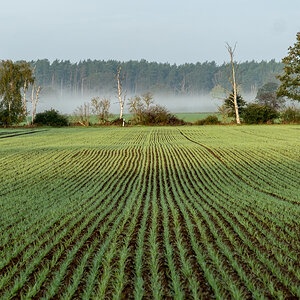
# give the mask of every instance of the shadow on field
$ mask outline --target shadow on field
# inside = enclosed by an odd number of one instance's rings
[[[0,132],[0,139],[9,138],[17,136],[26,135],[35,133],[39,132],[48,131],[46,130],[37,130],[35,131],[25,132],[19,133],[21,132],[12,132],[8,133]],[[6,136],[1,136],[1,135],[5,135]],[[10,134],[8,135],[5,134]]]

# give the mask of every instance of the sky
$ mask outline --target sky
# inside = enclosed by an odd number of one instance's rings
[[[300,29],[300,0],[211,0],[207,1],[197,0],[113,0],[12,0],[8,1],[0,0],[0,34],[1,38],[0,59],[27,60],[48,59],[52,61],[56,59],[76,62],[87,59],[107,60],[112,59],[123,61],[146,59],[148,61],[176,64],[192,63],[208,61],[216,61],[219,65],[230,60],[225,45],[226,41],[232,46],[236,43],[235,59],[240,62],[253,60],[257,61],[274,59],[279,62],[288,53],[288,47],[294,44],[296,40],[296,34]]]

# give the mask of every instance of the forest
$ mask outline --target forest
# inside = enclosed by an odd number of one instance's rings
[[[166,63],[150,62],[145,60],[122,62],[114,60],[85,60],[77,63],[73,63],[68,60],[55,60],[51,62],[47,59],[41,59],[43,60],[31,61],[30,64],[34,69],[37,84],[43,86],[43,94],[56,94],[62,96],[66,92],[74,96],[83,96],[91,92],[101,95],[115,93],[115,88],[116,82],[115,78],[117,70],[121,67],[122,71],[122,81],[124,90],[129,94],[138,94],[146,92],[175,95],[196,95],[209,93],[214,87],[219,85],[231,90],[228,78],[229,66],[227,62],[219,66],[215,61],[207,62],[188,63],[180,65]],[[259,87],[268,82],[276,82],[276,76],[282,72],[283,64],[274,60],[260,62],[252,61],[242,62],[238,64],[238,79],[243,93],[255,93]]]

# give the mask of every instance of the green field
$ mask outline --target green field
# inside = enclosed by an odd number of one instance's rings
[[[261,126],[214,126],[144,127],[120,128],[116,127],[21,130],[17,129],[0,129],[0,299],[243,299],[300,299],[300,127],[291,125]]]
[[[222,119],[222,115],[218,113],[213,112],[209,113],[204,113],[198,112],[200,113],[195,112],[197,113],[175,113],[175,117],[176,115],[178,118],[183,120],[187,122],[195,122],[195,121],[204,119],[210,115],[215,115],[219,118],[220,122]]]

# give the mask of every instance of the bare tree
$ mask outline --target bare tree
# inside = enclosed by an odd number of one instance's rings
[[[126,91],[124,92],[122,88],[122,81],[123,81],[121,77],[120,76],[121,70],[121,66],[120,66],[117,71],[117,77],[116,75],[117,81],[117,88],[118,98],[120,106],[120,119],[123,119],[123,113],[126,97]]]
[[[236,72],[237,66],[235,62],[234,61],[234,54],[236,47],[236,43],[235,46],[233,48],[227,43],[226,42],[226,47],[228,52],[230,56],[230,63],[231,65],[229,79],[231,83],[233,91],[233,102],[235,110],[236,123],[238,124],[242,123],[240,121],[238,105],[237,100],[238,90],[238,85],[236,79]]]
[[[154,103],[153,96],[150,92],[148,92],[142,95],[142,96],[144,103],[145,101],[146,108],[146,112],[149,113],[150,105]]]
[[[105,98],[104,97],[101,101],[99,97],[95,97],[91,99],[92,112],[98,116],[99,122],[99,123],[108,121],[109,116],[110,116],[109,112],[110,104],[110,100]]]
[[[144,110],[144,105],[143,105],[141,97],[137,96],[130,98],[128,103],[129,109],[129,110],[134,116],[135,121],[139,122],[141,118],[141,116]]]
[[[89,126],[90,110],[90,104],[88,103],[84,103],[84,104],[80,106],[76,109],[74,113],[75,119],[78,123],[84,126]]]

